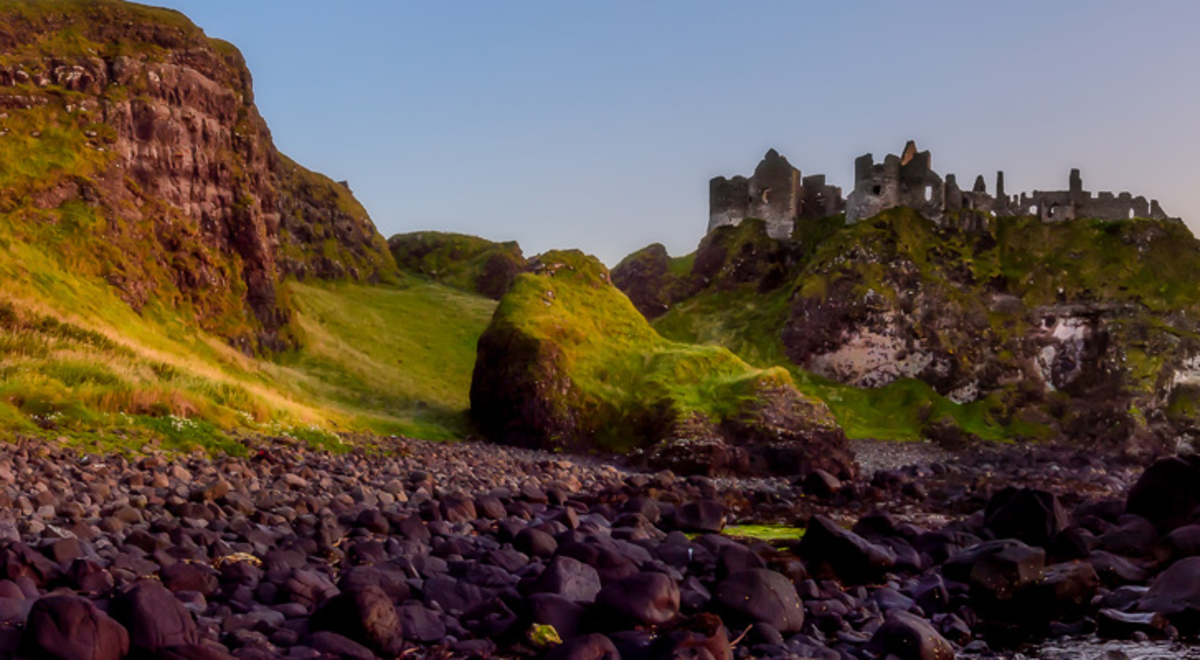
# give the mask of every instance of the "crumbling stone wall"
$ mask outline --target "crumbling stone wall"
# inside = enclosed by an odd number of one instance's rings
[[[847,222],[852,223],[871,217],[886,209],[902,206],[913,208],[929,219],[940,222],[950,214],[966,210],[977,211],[986,216],[1036,215],[1046,222],[1063,221],[1081,217],[1113,221],[1138,217],[1170,220],[1157,201],[1127,193],[1101,192],[1095,195],[1083,189],[1082,179],[1078,168],[1071,171],[1068,190],[1036,192],[1010,196],[1004,190],[1004,173],[998,171],[995,196],[988,194],[983,176],[977,177],[970,191],[960,189],[954,174],[948,174],[944,180],[932,170],[930,152],[918,152],[914,143],[910,140],[901,156],[888,155],[882,164],[875,164],[871,153],[857,158],[855,188],[847,200]]]
[[[985,225],[990,216],[1034,215],[1049,223],[1083,217],[1112,221],[1134,218],[1171,219],[1156,201],[1126,192],[1101,192],[1094,194],[1084,189],[1079,169],[1071,170],[1068,190],[1032,192],[1010,195],[1005,192],[1004,172],[997,172],[995,194],[989,194],[983,176],[978,176],[969,190],[961,189],[954,174],[947,174],[945,180],[933,170],[930,151],[918,151],[914,142],[909,140],[901,155],[888,154],[880,164],[868,153],[855,160],[855,187],[844,201],[841,188],[827,184],[824,174],[805,177],[774,149],[768,151],[752,176],[716,177],[710,181],[710,210],[709,231],[723,225],[735,225],[747,218],[760,218],[766,222],[768,234],[774,238],[789,238],[798,220],[829,217],[845,212],[847,224],[861,221],[888,209],[902,206],[912,208],[928,219],[941,223],[950,217],[971,217],[971,223]]]
[[[708,231],[727,225],[736,225],[746,218],[757,218],[765,221],[768,235],[776,239],[790,237],[797,221],[802,218],[820,218],[841,213],[845,207],[840,188],[827,185],[824,174],[806,177],[775,150],[768,151],[750,178],[735,176],[731,178],[717,177],[710,180],[710,216]]]

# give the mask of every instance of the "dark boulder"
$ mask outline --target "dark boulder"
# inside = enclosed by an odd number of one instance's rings
[[[844,582],[851,584],[862,584],[875,581],[896,565],[896,554],[886,546],[870,542],[858,535],[843,528],[824,516],[814,514],[797,552],[805,561],[814,575],[831,572]]]
[[[54,594],[39,599],[30,611],[21,641],[22,653],[31,658],[50,660],[121,660],[129,653],[129,635],[124,627],[99,610],[90,602],[77,596],[65,594]]]
[[[943,575],[947,578],[970,586],[972,594],[981,607],[989,609],[1013,604],[1023,591],[1043,578],[1045,563],[1045,551],[1039,548],[1033,548],[1015,539],[1004,539],[983,543],[959,553],[949,559],[942,567]],[[1002,614],[1020,614],[1007,608]]]
[[[1148,467],[1130,491],[1127,500],[1127,511],[1145,518],[1155,525],[1162,534],[1195,521],[1196,510],[1200,503],[1200,456],[1181,457],[1177,456],[1159,460]]]
[[[601,588],[600,577],[595,569],[573,558],[560,555],[554,559],[530,585],[527,591],[531,594],[542,593],[556,594],[572,601],[590,603],[594,601]]]
[[[1152,612],[1164,615],[1182,632],[1190,634],[1200,631],[1200,557],[1190,557],[1175,563],[1156,578],[1138,604],[1138,609],[1145,612]]]
[[[667,574],[655,572],[640,572],[607,585],[598,593],[595,603],[597,609],[611,621],[630,621],[636,624],[655,626],[666,623],[678,615],[680,607],[680,588]]]
[[[311,634],[305,641],[305,645],[322,654],[321,658],[332,658],[338,660],[377,660],[377,656],[368,648],[351,639],[333,632],[323,631]]]
[[[568,640],[579,635],[585,619],[585,608],[559,595],[545,593],[531,595],[525,602],[526,610],[525,621],[531,626],[536,624],[553,626],[562,640]]]
[[[878,628],[870,640],[869,647],[874,657],[902,660],[952,660],[956,654],[950,643],[927,622],[919,617],[906,612],[897,611],[891,613],[883,625]]]
[[[1047,491],[1024,488],[1006,487],[995,494],[989,501],[984,514],[985,525],[998,538],[1016,538],[1030,545],[1046,547],[1054,537],[1066,528],[1069,522],[1067,514],[1054,494]]]
[[[153,655],[153,660],[236,660],[234,656],[217,647],[198,643],[163,648]]]
[[[705,532],[718,533],[723,529],[726,523],[726,515],[725,508],[718,502],[711,500],[699,500],[681,505],[674,511],[674,522],[676,527],[682,531],[703,533]]]
[[[389,657],[400,654],[403,644],[403,634],[400,618],[391,600],[383,590],[375,585],[341,593],[326,601],[310,619],[310,628],[314,631],[326,631],[336,633],[372,649],[381,655]]]
[[[153,652],[165,647],[193,644],[199,643],[199,633],[191,615],[173,593],[156,580],[140,580],[120,592],[113,600],[108,613],[128,630],[131,648],[145,652]]]
[[[612,641],[604,635],[594,633],[572,639],[562,644],[547,655],[545,660],[621,660],[621,656]]]
[[[759,622],[767,623],[783,633],[798,632],[804,623],[804,611],[802,602],[792,582],[782,574],[766,569],[749,569],[732,573],[716,587],[715,597],[732,621],[740,621],[743,626]]]

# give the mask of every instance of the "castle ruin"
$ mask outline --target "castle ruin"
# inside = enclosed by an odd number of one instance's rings
[[[770,237],[787,239],[800,219],[828,217],[844,213],[849,225],[891,208],[907,206],[936,223],[965,210],[989,216],[1033,215],[1048,223],[1083,217],[1111,221],[1135,218],[1170,219],[1157,201],[1127,193],[1084,191],[1079,169],[1071,170],[1068,189],[1007,195],[1004,186],[1004,172],[997,172],[995,194],[989,194],[983,176],[977,176],[969,191],[959,187],[955,174],[947,174],[944,179],[933,170],[930,151],[918,152],[915,143],[909,140],[901,155],[889,154],[880,164],[868,153],[855,160],[855,188],[844,201],[839,187],[827,185],[824,175],[805,177],[775,150],[769,150],[751,177],[716,177],[710,181],[710,210],[709,231],[724,225],[735,225],[747,218],[764,219]]]
[[[723,225],[736,225],[746,218],[757,218],[766,221],[768,236],[778,239],[791,237],[797,219],[829,217],[845,211],[841,188],[827,185],[825,175],[804,176],[773,148],[766,154],[751,177],[735,176],[730,179],[715,177],[710,182],[710,217],[708,232]]]

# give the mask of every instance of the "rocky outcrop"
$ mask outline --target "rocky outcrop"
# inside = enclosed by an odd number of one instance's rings
[[[112,251],[91,265],[92,274],[106,278],[137,309],[152,299],[193,308],[200,324],[247,348],[283,349],[294,341],[289,330],[290,307],[278,290],[282,275],[293,273],[366,279],[384,277],[395,268],[365,212],[331,183],[280,157],[264,120],[255,108],[250,74],[238,50],[209,37],[176,12],[105,0],[92,3],[48,3],[1,9],[7,47],[0,62],[0,101],[8,140],[20,139],[30,166],[0,179],[0,199],[9,216],[62,218],[72,212],[98,216],[101,232],[92,238]],[[332,251],[353,256],[334,264],[312,256]],[[319,261],[322,266],[300,270],[295,263]]]
[[[430,231],[394,235],[388,239],[389,249],[400,268],[437,281],[450,286],[498,300],[511,287],[516,276],[528,266],[519,245],[514,241],[499,243],[468,235]]]
[[[803,474],[819,468],[844,477],[853,474],[853,457],[826,406],[799,393],[784,369],[756,370],[723,348],[681,345],[663,340],[610,281],[607,270],[593,258],[574,252],[553,252],[540,256],[502,299],[491,324],[480,339],[471,389],[472,415],[482,432],[492,441],[539,448],[568,448],[627,452],[635,449],[646,463],[686,473],[729,474]]]
[[[937,224],[911,209],[896,208],[848,227],[837,217],[800,222],[789,240],[772,239],[755,219],[713,230],[700,244],[688,273],[664,275],[667,258],[651,248],[631,256],[617,283],[639,303],[639,308],[671,339],[719,342],[760,363],[784,362],[825,379],[856,388],[882,388],[914,379],[954,402],[986,405],[989,424],[1014,430],[1009,435],[1068,435],[1085,442],[1121,446],[1138,454],[1156,450],[1197,435],[1200,388],[1196,386],[1200,297],[1188,283],[1200,275],[1200,243],[1178,221],[1149,219],[1110,221],[1075,219],[1048,224],[1035,217],[954,217]]]

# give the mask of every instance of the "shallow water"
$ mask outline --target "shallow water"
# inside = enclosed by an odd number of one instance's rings
[[[1014,660],[1122,660],[1126,657],[1130,660],[1200,660],[1200,645],[1165,641],[1159,642],[1135,642],[1112,640],[1102,640],[1096,637],[1064,638],[1050,641],[1009,655],[1003,653],[992,657],[1002,657]],[[1112,652],[1109,657],[1104,654]]]

